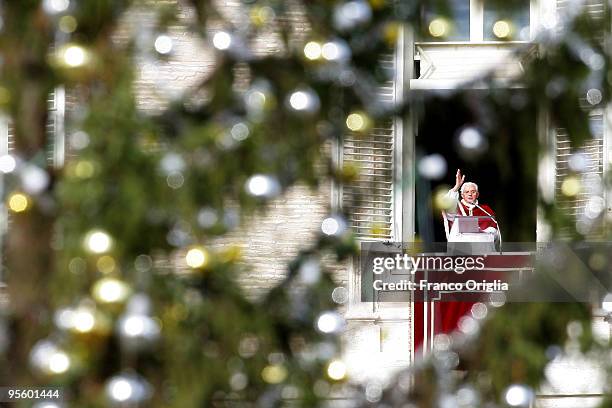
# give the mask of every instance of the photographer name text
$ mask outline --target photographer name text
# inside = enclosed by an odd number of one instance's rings
[[[484,280],[479,281],[471,279],[464,282],[430,282],[427,280],[412,281],[406,280],[402,280],[398,282],[385,282],[381,280],[374,280],[372,285],[375,291],[427,291],[458,292],[466,291],[475,292],[492,292],[509,291],[509,284],[498,279],[490,281]]]

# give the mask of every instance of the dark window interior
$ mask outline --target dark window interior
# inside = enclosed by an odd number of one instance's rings
[[[536,178],[537,156],[536,107],[526,106],[519,90],[495,90],[494,93],[474,90],[452,95],[429,92],[423,92],[417,102],[418,120],[416,142],[417,170],[419,161],[422,157],[433,154],[441,154],[447,163],[446,175],[439,179],[427,179],[416,170],[416,233],[424,242],[442,242],[446,241],[441,213],[433,207],[433,193],[446,185],[448,189],[454,184],[456,168],[460,168],[466,176],[466,180],[478,183],[480,194],[479,202],[489,205],[497,214],[505,242],[534,242],[536,235],[537,182]],[[479,129],[489,147],[476,153],[464,152],[457,140],[461,129],[467,126]],[[514,107],[502,106],[495,101],[515,101]],[[498,123],[511,123],[503,128]]]

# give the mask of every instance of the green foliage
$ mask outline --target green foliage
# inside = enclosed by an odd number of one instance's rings
[[[373,121],[403,116],[410,120],[412,94],[396,106],[380,106],[375,100],[376,88],[391,79],[379,60],[394,49],[399,33],[417,25],[422,4],[392,6],[391,2],[369,1],[369,19],[340,30],[333,18],[338,2],[305,2],[305,17],[311,26],[305,41],[342,40],[351,52],[347,63],[308,60],[287,19],[291,4],[279,1],[248,3],[246,9],[268,5],[278,18],[283,50],[261,58],[237,47],[217,52],[214,72],[158,115],[137,109],[134,91],[138,38],[117,39],[118,23],[132,5],[157,8],[159,34],[179,23],[179,10],[168,2],[103,1],[75,3],[69,11],[79,23],[69,38],[57,30],[59,15],[46,14],[37,1],[3,2],[2,8],[0,107],[14,120],[18,155],[31,164],[38,163],[47,145],[47,94],[56,87],[65,86],[77,105],[67,121],[69,132],[86,132],[89,143],[58,169],[50,165],[44,169],[52,179],[46,190],[32,195],[31,211],[14,217],[18,228],[10,233],[8,246],[9,286],[15,305],[8,319],[12,325],[1,382],[23,385],[61,385],[70,391],[73,406],[105,406],[104,384],[116,373],[135,372],[145,378],[155,391],[145,406],[191,407],[237,399],[263,406],[281,406],[283,390],[293,386],[299,405],[314,406],[321,403],[315,385],[331,383],[325,372],[330,359],[340,355],[338,337],[315,330],[317,317],[334,307],[329,296],[334,283],[325,269],[316,285],[300,284],[300,269],[306,261],[332,254],[342,261],[358,253],[350,231],[318,237],[288,266],[287,277],[259,301],[248,300],[235,279],[244,268],[233,248],[207,250],[210,241],[233,228],[225,219],[237,209],[239,219],[265,207],[268,196],[254,194],[244,187],[254,175],[262,174],[278,184],[279,194],[298,182],[312,186],[346,181],[322,148],[342,140],[347,112],[360,110]],[[524,106],[511,106],[512,93],[492,88],[485,99],[487,107],[476,120],[497,137],[491,152],[500,164],[508,157],[534,155],[517,169],[514,162],[500,167],[503,185],[511,185],[513,177],[530,180],[516,200],[535,200],[524,192],[535,190],[538,157],[545,147],[536,140],[533,123],[541,112],[549,115],[553,126],[566,128],[575,147],[591,137],[587,115],[578,100],[591,86],[602,90],[605,102],[609,93],[608,57],[602,69],[594,70],[580,54],[580,48],[606,56],[587,18],[579,17],[571,27],[573,35],[545,42],[515,84],[523,87]],[[484,372],[491,382],[481,390],[483,398],[496,402],[507,385],[521,382],[537,389],[548,361],[546,348],[565,343],[568,323],[576,321],[584,327],[584,350],[593,346],[588,327],[591,312],[584,304],[507,304],[482,325],[480,337],[459,353],[466,383],[479,383]],[[114,277],[151,301],[150,316],[162,330],[158,342],[135,350],[125,345],[125,336],[115,326],[128,309],[125,301],[103,303],[91,290],[103,277]],[[208,41],[211,27],[227,29],[247,43],[266,27],[256,21],[242,31],[227,21],[211,1],[191,1],[198,23],[184,28]],[[72,361],[66,372],[41,374],[32,368],[30,350],[44,337],[64,348]],[[443,386],[439,368],[428,363],[418,372],[414,389],[401,402],[411,399],[424,407],[436,405]],[[98,327],[65,331],[54,320],[57,309],[86,307],[95,309]],[[540,203],[555,233],[570,226],[575,239],[585,237],[575,227],[575,219],[565,216],[551,203]],[[318,107],[308,112],[290,107],[291,95],[302,88],[316,93]],[[112,240],[112,248],[96,253],[83,244],[90,232],[102,229]],[[78,45],[90,60],[72,67],[61,53],[64,45]],[[200,265],[186,264],[185,253],[194,246],[207,255]],[[198,225],[198,215],[204,208],[216,212],[218,220],[214,225]],[[255,109],[248,103],[249,90],[263,94],[263,103]],[[232,140],[231,131],[238,123],[247,128],[249,136]],[[248,71],[246,93],[236,85],[239,69]],[[516,236],[528,237],[527,226],[516,223]],[[209,97],[201,104],[191,103],[198,93]],[[457,90],[456,97],[470,99],[470,92]],[[516,151],[507,147],[518,139]],[[338,80],[348,74],[354,81]],[[446,2],[436,2],[446,12]],[[244,353],[245,343],[254,350]]]

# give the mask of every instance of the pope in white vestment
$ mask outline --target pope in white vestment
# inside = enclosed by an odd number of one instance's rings
[[[483,250],[487,252],[495,251],[495,240],[501,241],[501,235],[494,211],[487,205],[478,203],[478,187],[475,183],[469,182],[464,183],[465,175],[462,175],[460,170],[457,170],[455,186],[448,192],[448,196],[456,204],[452,206],[447,210],[443,212],[445,231],[448,243],[453,243],[457,242],[466,243],[480,243],[472,248],[474,249]],[[468,216],[479,217],[477,222],[478,230],[468,233],[461,232],[459,226],[458,217],[466,217]]]

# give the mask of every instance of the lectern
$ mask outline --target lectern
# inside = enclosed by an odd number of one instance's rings
[[[484,219],[492,219],[492,217],[486,216],[456,216],[449,232],[447,249],[449,253],[458,254],[479,254],[496,252],[495,245],[495,240],[497,233],[490,233],[481,231],[479,227],[479,220]]]

